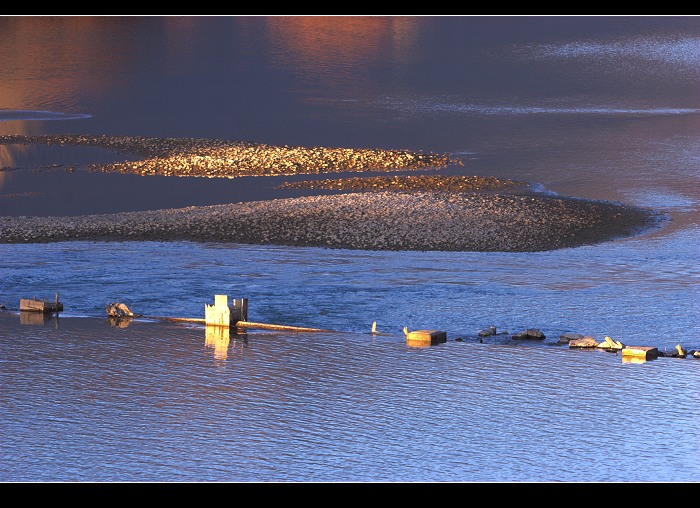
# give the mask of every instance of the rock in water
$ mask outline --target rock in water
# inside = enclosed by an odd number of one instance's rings
[[[119,302],[115,302],[109,304],[104,307],[108,315],[112,317],[133,317],[134,313],[129,309],[127,305]]]
[[[545,334],[541,330],[537,329],[528,329],[523,332],[520,332],[512,336],[513,339],[520,340],[527,340],[529,339],[542,340],[546,338]]]
[[[568,332],[561,335],[558,341],[559,344],[567,344],[572,340],[576,340],[583,339],[584,335],[577,333]]]
[[[117,303],[117,307],[122,314],[124,316],[134,317],[134,313],[129,309],[127,305],[122,303]]]
[[[569,346],[572,348],[594,348],[598,346],[598,343],[593,337],[587,336],[580,339],[574,339],[569,342]]]
[[[495,326],[491,326],[479,332],[479,336],[484,337],[498,334]]]

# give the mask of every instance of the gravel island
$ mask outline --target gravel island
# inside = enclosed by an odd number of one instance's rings
[[[475,177],[430,175],[409,176],[401,175],[283,183],[290,188],[335,190],[339,193],[197,207],[66,217],[0,216],[0,243],[31,243],[83,240],[94,241],[176,241],[221,242],[375,250],[536,252],[592,244],[637,234],[657,224],[660,216],[650,210],[620,204],[528,192],[526,183],[491,177]],[[107,147],[145,156],[143,160],[114,165],[94,170],[177,175],[230,177],[258,174],[262,176],[345,171],[387,171],[437,168],[451,161],[448,156],[399,151],[274,147],[220,141],[96,136],[0,136],[0,143],[68,143]],[[241,155],[255,153],[257,158]]]

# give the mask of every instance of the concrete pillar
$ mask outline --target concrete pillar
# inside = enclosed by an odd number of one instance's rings
[[[205,325],[223,326],[230,327],[232,323],[231,317],[231,310],[228,305],[228,299],[227,295],[215,295],[215,301],[214,305],[205,304]]]

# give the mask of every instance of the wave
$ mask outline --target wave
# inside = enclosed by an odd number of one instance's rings
[[[697,71],[697,63],[700,58],[700,38],[694,37],[677,37],[673,38],[653,37],[636,37],[606,41],[584,40],[567,43],[534,45],[524,48],[523,51],[538,59],[555,58],[593,58],[608,62],[612,59],[616,60],[637,59],[656,62],[664,62]]]
[[[699,114],[700,109],[694,108],[678,108],[666,107],[650,108],[618,107],[610,105],[555,106],[537,105],[496,105],[442,101],[427,98],[410,101],[400,101],[393,99],[388,99],[383,102],[386,106],[406,112],[417,113],[455,113],[481,115],[541,115],[545,114],[568,115],[613,115],[618,116],[623,115],[646,116]]]
[[[32,120],[36,121],[59,120],[72,120],[90,118],[93,116],[87,114],[65,113],[40,110],[26,110],[0,109],[0,121],[27,121]]]

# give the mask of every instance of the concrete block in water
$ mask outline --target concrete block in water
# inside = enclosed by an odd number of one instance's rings
[[[658,348],[654,347],[634,346],[627,346],[622,349],[622,353],[623,357],[630,357],[642,359],[646,360],[655,359],[658,357]]]
[[[215,301],[214,305],[205,304],[205,321],[206,325],[221,326],[231,326],[232,322],[231,310],[228,305],[228,299],[227,295],[215,295]]]
[[[409,332],[406,326],[404,329],[404,334],[405,334],[407,343],[422,345],[427,345],[439,343],[443,343],[447,341],[447,335],[445,331],[431,330],[417,330]]]

